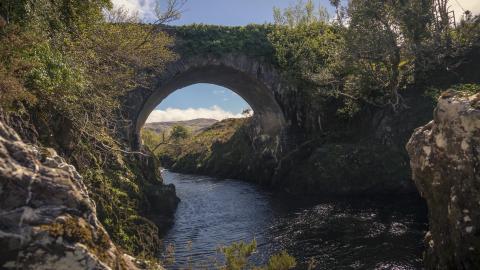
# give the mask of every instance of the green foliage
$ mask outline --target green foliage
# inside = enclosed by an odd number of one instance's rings
[[[0,51],[2,64],[0,70],[0,87],[6,90],[7,99],[2,100],[2,106],[14,112],[26,105],[30,111],[36,111],[44,119],[54,118],[59,115],[69,120],[81,136],[97,139],[107,149],[119,149],[118,145],[107,132],[115,129],[120,97],[137,86],[149,87],[154,73],[160,71],[174,56],[167,47],[171,44],[171,38],[163,33],[150,34],[153,26],[139,24],[136,18],[120,13],[113,13],[117,24],[107,23],[103,17],[104,8],[111,6],[108,0],[95,0],[93,1],[39,1],[38,6],[29,1],[11,1],[3,2],[0,8],[2,16],[6,19],[0,32]]]
[[[349,28],[346,34],[346,49],[345,53],[346,61],[346,69],[350,71],[346,78],[345,91],[348,95],[365,100],[365,101],[378,106],[391,105],[395,108],[399,105],[399,92],[405,85],[405,75],[402,71],[407,69],[405,63],[408,63],[409,59],[402,59],[401,50],[399,43],[400,35],[396,30],[399,25],[399,22],[395,12],[398,5],[393,4],[378,0],[372,1],[359,0],[350,2],[349,13],[351,19]],[[406,61],[402,65],[402,60]]]
[[[184,126],[181,125],[177,125],[173,127],[170,133],[170,137],[173,141],[178,142],[187,138],[190,136],[190,133],[188,129]]]
[[[316,22],[309,24],[301,24],[295,27],[277,26],[268,36],[269,40],[274,48],[275,52],[275,61],[284,73],[294,79],[309,80],[313,80],[315,74],[318,74],[327,69],[332,68],[335,63],[335,58],[338,51],[342,46],[343,38],[340,34],[340,29],[322,22]]]
[[[211,162],[215,163],[215,161],[219,158],[224,161],[230,160],[231,159],[237,162],[241,162],[242,158],[250,158],[246,155],[242,157],[234,156],[227,158],[227,155],[223,155],[223,157],[219,157],[214,156],[213,148],[230,141],[237,131],[241,128],[248,122],[249,118],[243,118],[239,119],[227,119],[217,123],[206,129],[198,134],[189,137],[183,140],[173,141],[172,144],[166,144],[159,147],[156,152],[164,166],[170,167],[177,162],[179,167],[189,167],[194,168],[207,166]],[[236,142],[236,147],[239,148],[243,147],[243,142]]]
[[[274,49],[275,62],[294,85],[301,94],[291,94],[303,107],[296,108],[297,116],[299,111],[305,111],[303,122],[308,124],[308,115],[322,116],[323,112],[317,109],[323,107],[325,102],[331,102],[330,96],[338,101],[340,105],[337,110],[339,116],[348,119],[366,107],[391,108],[398,111],[404,108],[402,93],[409,85],[425,81],[425,76],[431,76],[430,71],[442,66],[447,70],[447,52],[439,45],[446,42],[440,41],[445,35],[437,32],[442,30],[435,27],[434,22],[435,15],[432,11],[434,3],[428,0],[386,1],[355,0],[349,2],[348,7],[342,7],[341,1],[330,1],[337,11],[337,19],[335,23],[321,23],[318,13],[314,12],[316,8],[311,1],[299,1],[294,5],[282,11],[278,9],[273,10],[277,25],[268,35]],[[478,31],[480,19],[467,14],[466,18],[448,35],[453,37],[450,43],[458,49],[471,48],[473,44],[479,40]],[[342,21],[348,21],[348,25],[342,25]]]
[[[249,269],[256,270],[285,270],[292,269],[296,266],[296,262],[294,258],[284,251],[269,258],[267,265],[261,266],[254,266],[249,260],[252,254],[256,251],[257,245],[255,240],[249,243],[242,242],[244,241],[234,243],[229,246],[220,248],[220,252],[222,253],[225,258],[225,265],[218,268],[221,270],[245,270]]]
[[[476,94],[480,92],[480,84],[458,84],[451,87],[454,91],[461,93],[465,95],[471,95]]]
[[[151,186],[160,184],[155,159],[145,160],[137,156],[125,154],[124,145],[116,140],[115,133],[122,123],[119,116],[120,98],[136,86],[150,87],[153,74],[161,71],[166,63],[176,56],[167,48],[173,40],[164,33],[150,34],[154,26],[139,24],[138,19],[119,13],[114,13],[116,24],[105,21],[103,15],[111,5],[109,0],[41,0],[35,1],[7,0],[0,2],[0,107],[11,114],[27,114],[37,128],[41,144],[55,148],[77,167],[89,189],[90,195],[96,203],[99,218],[114,241],[127,251],[134,254],[153,255],[160,247],[157,226],[139,214],[146,210],[145,191]]]
[[[461,20],[459,25],[452,31],[452,37],[453,41],[456,45],[458,47],[463,49],[471,47],[476,42],[480,41],[480,16],[473,17],[471,13],[467,13],[465,17]]]
[[[30,69],[31,65],[24,56],[24,51],[29,49],[30,44],[26,44],[22,41],[27,38],[28,34],[21,33],[18,27],[6,27],[4,25],[0,27],[0,59],[2,59],[0,66],[0,106],[7,111],[19,111],[23,108],[17,104],[20,102],[29,105],[35,104],[37,102],[37,98],[32,93],[28,92],[21,77]]]
[[[142,129],[141,134],[143,145],[147,146],[152,152],[159,144],[160,144],[166,141],[165,136],[161,134],[159,134],[152,130],[146,129]]]
[[[25,77],[25,84],[26,88],[32,91],[36,95],[38,100],[42,100],[42,105],[53,105],[61,111],[64,112],[70,108],[67,107],[79,103],[84,95],[85,87],[85,82],[82,70],[75,68],[66,58],[63,54],[56,50],[48,43],[44,42],[35,45],[28,51],[24,55],[24,61],[31,63],[32,67]]]
[[[93,24],[102,20],[103,18],[102,10],[111,8],[111,4],[110,0],[92,0],[88,1],[80,0],[72,0],[68,1],[60,0],[39,0],[35,1],[21,0],[5,0],[0,3],[0,14],[9,24],[18,24],[24,27],[32,28],[38,31],[44,31],[52,35],[61,35],[65,32],[74,33],[79,33],[90,27]]]
[[[329,14],[325,7],[322,6],[316,7],[313,0],[307,0],[306,2],[302,0],[298,0],[294,5],[291,5],[282,11],[281,9],[274,7],[274,18],[275,24],[280,25],[286,25],[290,27],[295,27],[301,25],[306,25],[319,22],[327,23],[329,20]]]
[[[247,269],[248,263],[248,259],[255,251],[257,247],[256,241],[254,240],[250,243],[238,242],[226,247],[222,247],[220,250],[223,255],[225,256],[226,265],[220,269],[231,270],[238,270]]]
[[[98,217],[114,242],[127,252],[142,257],[150,258],[159,252],[161,247],[158,226],[143,216],[148,209],[149,204],[146,200],[146,194],[161,184],[158,168],[158,161],[153,157],[149,157],[125,154],[113,151],[99,154],[97,146],[90,140],[82,139],[74,149],[69,158],[82,175],[89,192],[89,196],[95,201]]]
[[[273,49],[267,38],[268,33],[272,31],[273,25],[251,25],[235,27],[218,26],[214,25],[193,24],[184,26],[175,27],[175,31],[177,39],[177,50],[183,56],[191,56],[208,54],[219,55],[230,53],[243,53],[249,56],[258,57],[263,57],[269,60],[273,58]]]
[[[436,103],[438,99],[442,94],[443,92],[447,91],[447,90],[456,94],[458,94],[468,96],[480,93],[480,84],[458,84],[451,86],[447,89],[441,89],[433,87],[428,88],[426,92],[425,93],[426,96],[431,98],[432,102]]]
[[[295,258],[289,255],[286,251],[282,251],[281,253],[273,255],[269,260],[267,265],[262,267],[254,268],[256,270],[285,270],[292,269],[296,266],[296,262]]]

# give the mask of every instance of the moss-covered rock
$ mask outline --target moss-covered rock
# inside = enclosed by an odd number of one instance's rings
[[[480,151],[480,93],[469,96],[465,94],[449,91],[441,95],[434,113],[434,120],[422,127],[416,129],[407,145],[414,181],[422,196],[426,199],[429,210],[429,231],[425,238],[426,251],[424,259],[425,265],[428,269],[480,269]]]
[[[106,138],[92,138],[91,140],[79,135],[79,131],[66,124],[60,115],[53,119],[51,123],[47,123],[37,118],[35,114],[9,114],[5,116],[0,110],[0,119],[13,125],[15,130],[19,130],[21,139],[35,145],[43,145],[40,149],[44,149],[41,154],[46,157],[57,156],[56,151],[69,163],[73,165],[81,176],[89,197],[94,203],[97,218],[109,235],[113,242],[125,251],[138,257],[152,259],[161,249],[161,235],[171,224],[178,199],[175,194],[175,190],[164,185],[160,173],[158,160],[151,154],[147,152],[138,152],[132,153],[121,150],[127,148],[119,142],[114,147],[102,144],[109,142],[121,141],[113,135],[105,134]],[[156,191],[156,195],[162,198],[152,196],[151,191]]]
[[[115,246],[97,218],[94,202],[90,198],[82,178],[73,166],[68,164],[51,149],[43,150],[24,144],[13,130],[7,127],[4,123],[0,121],[0,217],[0,244],[2,251],[0,258],[0,266],[5,269],[137,269],[136,265]]]
[[[274,186],[285,189],[294,193],[304,193],[330,195],[351,195],[356,194],[360,195],[375,194],[408,193],[414,190],[408,171],[408,159],[404,153],[390,146],[369,144],[328,143],[312,142],[303,146],[291,153],[282,160],[276,172],[273,182]]]

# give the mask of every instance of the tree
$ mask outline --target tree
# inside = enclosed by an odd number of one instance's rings
[[[241,114],[243,115],[241,116],[247,117],[251,116],[253,114],[253,110],[249,108],[245,109],[244,109]]]
[[[400,73],[401,49],[398,43],[400,36],[398,24],[392,11],[395,7],[386,3],[382,0],[356,0],[351,2],[349,8],[350,24],[346,38],[347,44],[346,48],[347,64],[352,72],[346,84],[346,90],[354,96],[359,96],[371,103],[381,106],[385,104],[390,104],[394,107],[398,106],[400,99],[398,92],[401,82]]]
[[[337,21],[339,25],[343,25],[344,23],[345,18],[346,14],[346,8],[342,5],[341,0],[330,0],[331,5],[335,8],[336,17],[336,21]]]
[[[282,11],[280,8],[274,7],[274,18],[275,24],[280,25],[286,25],[290,27],[295,27],[299,25],[303,25],[318,22],[329,22],[329,16],[328,12],[325,7],[319,6],[315,12],[316,7],[312,0],[307,0],[306,2],[303,0],[297,0],[296,5],[291,5],[287,8]]]
[[[185,127],[181,125],[175,125],[172,129],[170,134],[170,138],[174,140],[174,141],[178,143],[181,140],[188,138],[190,134],[189,130]]]
[[[346,33],[346,45],[344,53],[345,69],[349,71],[346,77],[346,81],[343,93],[349,96],[380,107],[391,106],[395,111],[404,106],[400,92],[409,83],[413,83],[418,77],[416,71],[420,65],[418,61],[422,56],[423,46],[428,37],[428,26],[431,21],[431,10],[432,4],[431,0],[408,0],[404,1],[392,0],[352,0],[348,8],[348,15],[350,24]]]

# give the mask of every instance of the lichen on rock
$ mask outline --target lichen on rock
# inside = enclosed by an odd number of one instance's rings
[[[67,164],[53,149],[40,149],[34,146],[25,144],[13,130],[0,121],[0,246],[2,250],[0,254],[0,268],[7,269],[132,269],[138,268],[129,256],[122,253],[112,242],[109,236],[97,218],[94,203],[89,197],[81,176],[72,165]]]
[[[429,223],[430,229],[425,238],[426,251],[425,256],[425,266],[430,269],[480,269],[480,106],[480,93],[470,96],[466,96],[458,93],[446,92],[439,98],[437,107],[434,112],[434,120],[422,127],[416,129],[407,145],[407,149],[411,159],[411,165],[414,181],[422,196],[426,199],[429,210]]]

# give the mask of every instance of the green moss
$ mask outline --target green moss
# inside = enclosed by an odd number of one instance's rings
[[[451,86],[446,89],[442,89],[433,87],[428,88],[425,92],[425,96],[430,97],[435,104],[440,96],[444,96],[444,97],[456,95],[469,96],[480,92],[480,84],[456,84]]]
[[[230,27],[224,26],[197,24],[175,27],[175,31],[177,39],[177,44],[176,49],[183,57],[187,56],[209,54],[220,55],[228,53],[243,53],[249,56],[258,57],[263,57],[271,61],[274,59],[274,51],[272,46],[267,37],[274,27],[268,24],[262,25],[253,25]]]
[[[103,260],[109,256],[106,253],[111,246],[108,235],[101,230],[93,231],[91,226],[83,219],[69,216],[68,217],[51,224],[45,225],[40,225],[39,230],[48,232],[54,238],[62,237],[63,239],[72,243],[82,243],[91,251],[101,259]]]
[[[143,158],[135,156],[124,156],[116,152],[109,152],[95,147],[95,145],[84,142],[80,142],[71,155],[70,159],[82,175],[88,188],[90,197],[95,201],[98,217],[114,242],[132,255],[152,256],[159,251],[161,245],[157,226],[142,216],[148,211],[148,204],[145,193],[151,185],[157,185],[161,183],[161,179],[155,168],[156,161],[152,158]]]

